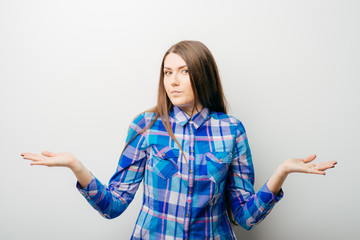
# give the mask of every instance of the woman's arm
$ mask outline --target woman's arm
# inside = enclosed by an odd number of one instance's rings
[[[85,188],[92,180],[94,178],[88,169],[79,161],[77,161],[71,168],[79,183],[82,188]]]
[[[270,212],[276,203],[283,197],[283,193],[281,189],[282,185],[289,174],[295,172],[299,172],[317,174],[325,174],[325,170],[334,166],[336,163],[335,161],[316,164],[309,163],[317,156],[312,155],[304,159],[292,158],[287,160],[280,165],[268,181],[263,185],[259,191],[255,193],[254,188],[254,172],[251,153],[245,129],[240,120],[237,125],[237,130],[236,145],[233,154],[233,161],[230,167],[227,182],[226,189],[230,204],[235,220],[243,227],[248,230],[254,228],[256,224],[260,223]]]
[[[313,174],[326,175],[325,171],[330,168],[333,168],[337,163],[336,161],[332,161],[315,164],[311,163],[317,156],[313,154],[304,159],[294,158],[288,159],[279,166],[274,173],[270,178],[267,183],[267,187],[268,187],[270,191],[276,195],[278,194],[285,180],[290,173],[296,173],[294,172]]]
[[[118,165],[114,174],[110,180],[108,186],[102,183],[74,156],[70,153],[54,153],[43,150],[42,155],[31,153],[22,153],[23,158],[32,161],[30,165],[41,165],[51,167],[55,166],[60,167],[67,167],[71,169],[78,180],[76,187],[91,205],[104,217],[110,219],[117,217],[126,209],[133,199],[143,177],[145,168],[145,163],[147,159],[146,149],[143,145],[145,142],[145,134],[135,135],[146,126],[145,115],[141,114],[134,120],[129,129],[127,140],[129,143],[125,148],[119,160]]]
[[[258,192],[254,192],[254,184],[255,178],[252,157],[245,129],[242,123],[239,120],[236,127],[237,133],[235,144],[232,155],[233,159],[229,169],[226,185],[226,192],[235,221],[246,230],[251,230],[269,214],[277,202],[281,200],[283,196],[282,190],[275,195],[269,189],[266,183],[262,186]],[[278,177],[277,180],[281,180],[281,177]]]

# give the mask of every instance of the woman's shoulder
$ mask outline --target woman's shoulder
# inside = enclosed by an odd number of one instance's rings
[[[137,115],[136,115],[134,119],[144,119],[142,118],[149,119],[153,119],[156,115],[156,113],[148,110],[147,110],[143,112],[142,112]]]
[[[132,123],[140,127],[144,127],[145,126],[149,123],[155,118],[156,114],[157,113],[148,110],[143,112],[142,112],[138,114],[133,118]]]
[[[221,112],[212,111],[210,115],[213,118],[220,121],[228,122],[228,123],[237,125],[242,122],[237,118],[231,115]]]
[[[241,131],[245,131],[244,125],[243,125],[242,121],[241,121],[237,118],[233,116],[222,112],[218,112],[212,111],[211,113],[211,117],[216,120],[226,123],[240,129]]]

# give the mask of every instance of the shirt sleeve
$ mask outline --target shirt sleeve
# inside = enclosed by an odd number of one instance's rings
[[[244,127],[239,120],[237,128],[237,134],[235,148],[233,153],[233,157],[228,176],[226,189],[230,204],[234,217],[238,224],[247,230],[254,228],[256,224],[260,223],[270,212],[276,203],[283,197],[283,193],[282,188],[277,195],[274,194],[267,188],[267,181],[257,193],[254,192],[254,171],[251,153],[249,146],[248,141]]]
[[[105,218],[110,219],[117,217],[123,212],[132,201],[139,186],[143,178],[146,160],[147,159],[146,148],[143,146],[145,142],[146,132],[140,134],[133,139],[134,136],[146,126],[144,114],[137,117],[130,126],[126,142],[127,143],[131,141],[124,150],[119,160],[118,165],[114,174],[109,181],[108,186],[102,184],[93,174],[93,178],[89,184],[83,189],[77,180],[76,187],[80,192],[93,207],[95,209]]]

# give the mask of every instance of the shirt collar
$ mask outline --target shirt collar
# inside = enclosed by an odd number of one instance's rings
[[[192,116],[192,118],[177,106],[174,106],[171,114],[175,119],[181,126],[185,126],[190,120],[191,118],[194,125],[194,127],[197,129],[208,119],[210,114],[210,110],[207,108],[202,108],[201,111]]]

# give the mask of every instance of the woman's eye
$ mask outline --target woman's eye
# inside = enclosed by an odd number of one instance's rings
[[[187,71],[189,70],[186,69],[182,70],[182,72],[183,74],[187,74],[189,72]]]
[[[169,71],[165,71],[164,74],[166,75],[170,75],[172,73]]]

